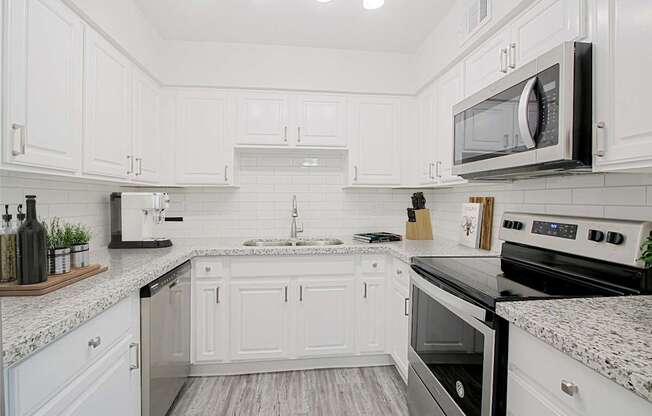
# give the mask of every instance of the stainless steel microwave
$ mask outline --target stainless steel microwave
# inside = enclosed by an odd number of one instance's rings
[[[453,170],[454,174],[473,180],[512,179],[554,174],[571,170],[590,170],[592,158],[592,48],[590,43],[567,42],[515,70],[498,81],[454,106],[454,141]]]

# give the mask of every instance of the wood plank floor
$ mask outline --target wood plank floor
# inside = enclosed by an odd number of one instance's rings
[[[372,416],[407,416],[406,386],[394,367],[371,367],[367,368],[354,368],[315,370],[233,376],[191,378],[167,416],[294,416],[298,415],[321,416],[352,416],[357,415]]]

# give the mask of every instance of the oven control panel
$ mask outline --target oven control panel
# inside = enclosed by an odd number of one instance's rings
[[[513,213],[507,212],[503,216],[499,233],[499,239],[506,241],[599,259],[609,259],[614,262],[637,267],[644,267],[641,257],[641,247],[647,238],[652,236],[652,222],[617,220],[563,216],[555,216],[543,214]]]

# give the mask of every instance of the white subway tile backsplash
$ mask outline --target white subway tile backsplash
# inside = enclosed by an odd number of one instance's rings
[[[570,204],[572,198],[571,189],[563,189],[545,190],[535,190],[525,191],[524,196],[524,203],[549,204]]]
[[[646,188],[642,186],[636,187],[632,187],[622,186],[624,187],[602,188],[589,189],[589,188],[573,189],[573,204],[602,205],[644,205],[646,202]]]

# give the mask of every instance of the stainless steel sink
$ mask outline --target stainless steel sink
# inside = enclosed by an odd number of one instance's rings
[[[331,246],[342,245],[345,243],[341,240],[337,239],[316,239],[312,240],[300,240],[296,241],[295,246]]]
[[[308,239],[294,240],[264,239],[256,239],[252,240],[244,241],[243,245],[247,247],[280,247],[297,246],[301,247],[314,246],[330,246],[343,245],[344,241],[337,239]]]
[[[290,240],[266,240],[258,239],[256,240],[249,240],[244,242],[243,245],[249,247],[268,247],[289,246],[294,246],[293,242]]]

